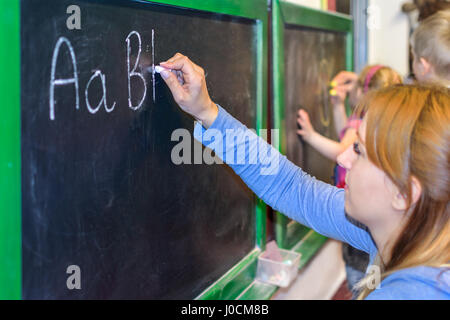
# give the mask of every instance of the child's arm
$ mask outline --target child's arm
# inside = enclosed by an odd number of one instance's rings
[[[347,117],[345,103],[346,98],[348,93],[353,90],[356,86],[358,77],[356,73],[347,71],[341,71],[333,78],[332,83],[336,84],[333,89],[334,93],[331,96],[331,101],[333,106],[333,110],[334,122],[337,135],[339,136],[341,132],[345,127],[347,123]]]
[[[323,155],[333,161],[336,161],[337,156],[347,149],[356,139],[356,131],[351,128],[346,131],[346,133],[341,142],[337,142],[333,140],[323,136],[315,131],[310,121],[307,113],[302,108],[298,113],[298,124],[302,127],[296,132],[308,143],[315,149]]]
[[[339,136],[345,127],[348,120],[348,118],[346,112],[346,108],[344,102],[339,101],[335,103],[333,103],[333,117],[336,134]]]

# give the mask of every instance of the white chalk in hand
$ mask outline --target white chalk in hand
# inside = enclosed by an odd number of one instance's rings
[[[164,70],[171,71],[171,69],[168,69],[161,66],[156,66],[155,65],[154,70],[156,73],[162,73],[160,72]]]

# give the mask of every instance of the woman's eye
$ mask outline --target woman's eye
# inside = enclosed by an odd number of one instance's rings
[[[358,143],[354,143],[353,145],[353,149],[356,154],[360,155],[361,153],[360,148],[359,150],[359,145]]]

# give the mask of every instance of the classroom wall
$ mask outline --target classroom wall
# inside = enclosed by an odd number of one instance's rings
[[[401,6],[406,0],[369,0],[367,27],[368,25],[368,64],[385,64],[395,69],[405,77],[409,72],[408,67],[409,45],[409,26],[407,16],[401,10]]]
[[[287,0],[287,2],[289,2],[305,6],[310,7],[316,9],[321,9],[321,0]]]

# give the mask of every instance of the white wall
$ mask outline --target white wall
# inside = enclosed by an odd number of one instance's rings
[[[286,1],[301,5],[309,7],[316,9],[321,9],[321,0],[286,0]]]
[[[368,64],[384,64],[393,68],[405,77],[408,73],[409,41],[409,26],[407,16],[401,10],[401,6],[406,0],[369,0],[368,33]]]

